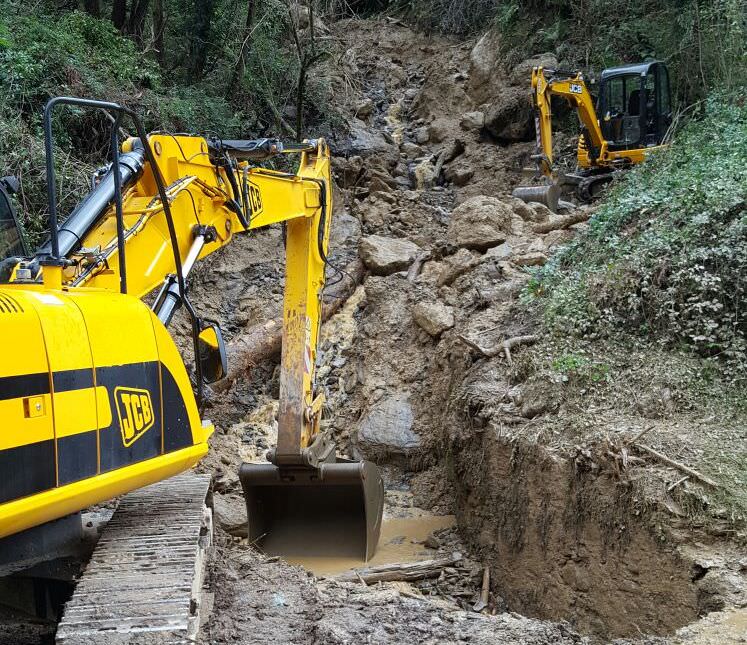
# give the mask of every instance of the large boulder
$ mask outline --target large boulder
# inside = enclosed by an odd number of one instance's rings
[[[407,239],[388,238],[376,235],[372,235],[363,238],[360,243],[359,254],[367,268],[373,273],[379,275],[388,275],[408,268],[420,252],[420,247]]]
[[[354,216],[347,212],[334,215],[334,224],[331,228],[330,233],[330,246],[332,250],[351,249],[357,246],[361,236],[362,229],[360,221]]]
[[[431,337],[437,337],[445,331],[453,327],[455,323],[453,308],[445,305],[439,302],[419,302],[413,309],[413,318],[417,325],[428,333]]]
[[[482,84],[488,82],[496,72],[496,68],[500,57],[500,34],[496,29],[492,29],[483,35],[470,52],[470,83],[474,85]]]
[[[540,66],[547,69],[556,69],[558,65],[556,57],[551,53],[546,53],[534,56],[519,63],[512,69],[509,76],[509,80],[512,85],[521,86],[528,88],[530,87],[532,68]]]
[[[396,456],[410,456],[420,448],[421,442],[420,436],[413,431],[414,416],[409,400],[409,395],[401,392],[383,398],[374,404],[367,412],[360,423],[357,438],[358,447],[365,455],[373,457]]]
[[[511,205],[504,202],[494,197],[484,196],[477,196],[469,199],[453,210],[447,234],[448,242],[459,247],[481,250],[485,250],[498,245],[505,241],[510,230],[513,212]]]
[[[512,142],[529,141],[534,138],[534,124],[529,83],[524,87],[508,87],[496,97],[494,101],[485,112],[485,129],[497,139],[504,142]]]

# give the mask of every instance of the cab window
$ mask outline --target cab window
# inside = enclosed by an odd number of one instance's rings
[[[9,198],[4,190],[0,187],[0,260],[14,256],[22,256],[26,255],[26,251],[23,237]]]

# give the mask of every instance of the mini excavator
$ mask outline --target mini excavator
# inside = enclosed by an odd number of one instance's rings
[[[50,238],[31,254],[9,196],[16,186],[10,177],[0,182],[0,389],[0,545],[32,535],[41,550],[49,540],[39,537],[39,529],[54,531],[57,519],[190,469],[206,454],[213,425],[199,417],[203,386],[227,374],[225,348],[218,324],[201,319],[188,297],[188,275],[197,261],[229,244],[235,235],[281,222],[285,228],[286,271],[277,445],[266,464],[242,464],[239,475],[247,502],[249,539],[271,553],[283,553],[289,532],[314,548],[321,539],[332,543],[332,551],[345,545],[363,560],[372,556],[378,540],[383,506],[383,484],[376,465],[337,459],[335,442],[320,425],[324,396],[315,386],[315,368],[331,214],[330,155],[323,139],[285,145],[277,140],[230,140],[146,132],[136,113],[112,102],[62,97],[49,100],[44,113]],[[111,119],[111,163],[94,174],[91,191],[64,220],[58,215],[52,125],[53,110],[64,106],[102,111]],[[181,305],[191,323],[195,356],[192,379],[166,327]],[[268,169],[257,164],[292,152],[301,156],[296,173]],[[119,132],[124,121],[132,122],[138,135],[120,142]]]
[[[606,69],[602,72],[599,95],[596,104],[582,73],[536,67],[532,71],[531,83],[537,141],[537,153],[533,157],[539,173],[551,182],[545,186],[516,188],[513,195],[529,201],[541,201],[555,210],[562,185],[573,185],[579,200],[590,201],[611,181],[615,173],[643,162],[650,153],[665,146],[666,137],[672,120],[669,77],[666,65],[658,60]],[[582,126],[577,148],[577,168],[575,173],[560,173],[555,166],[553,156],[551,100],[553,96],[562,97],[577,113]]]

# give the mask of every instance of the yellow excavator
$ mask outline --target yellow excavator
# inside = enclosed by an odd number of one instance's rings
[[[537,172],[550,180],[546,186],[516,188],[514,195],[528,201],[540,201],[555,209],[562,185],[573,185],[580,200],[589,201],[595,197],[605,184],[609,183],[617,172],[643,162],[650,153],[663,147],[672,121],[669,75],[664,63],[657,60],[607,69],[602,72],[598,96],[595,102],[582,72],[536,67],[532,70],[531,83],[537,141],[537,153],[533,156]],[[574,173],[562,173],[556,168],[553,153],[551,100],[553,96],[562,97],[577,113],[582,127],[577,148],[577,167]]]
[[[105,101],[59,97],[48,102],[44,114],[49,211],[49,239],[30,254],[9,195],[15,185],[11,178],[0,183],[0,423],[0,545],[33,541],[41,547],[49,543],[42,529],[54,530],[58,519],[190,469],[206,454],[213,427],[199,412],[204,384],[217,381],[227,373],[225,347],[217,324],[201,319],[189,298],[188,276],[196,261],[228,245],[235,235],[281,222],[285,227],[286,268],[277,445],[266,464],[243,464],[239,472],[248,507],[249,539],[269,552],[279,552],[300,535],[313,550],[322,539],[346,546],[364,560],[374,554],[381,524],[384,486],[376,466],[369,462],[347,462],[336,457],[336,444],[320,424],[324,398],[315,385],[315,367],[331,215],[330,155],[323,139],[288,145],[276,140],[229,140],[146,132],[138,116],[128,108]],[[63,106],[103,111],[112,121],[111,162],[92,177],[92,190],[65,219],[58,215],[52,125],[53,110]],[[167,327],[179,306],[183,306],[191,323],[195,356],[194,385]],[[287,173],[260,167],[261,162],[290,152],[301,156],[296,173]],[[124,122],[132,122],[138,135],[119,142],[119,132]]]

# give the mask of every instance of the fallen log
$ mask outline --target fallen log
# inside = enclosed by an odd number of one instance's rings
[[[442,558],[417,562],[387,564],[353,570],[336,576],[336,580],[344,582],[361,582],[368,584],[380,582],[409,581],[419,580],[438,577],[444,568],[451,566],[462,559],[462,555],[456,551],[451,556]]]
[[[238,378],[251,368],[264,361],[278,356],[281,352],[283,320],[281,315],[268,321],[252,326],[229,342],[226,347],[228,370],[227,377],[211,386],[216,392],[223,392],[229,389]],[[355,259],[347,265],[338,280],[333,277],[323,296],[322,320],[326,321],[339,310],[363,280],[365,268],[360,259]]]
[[[545,222],[534,224],[532,228],[534,233],[541,234],[549,233],[554,230],[558,230],[568,228],[573,225],[587,221],[591,216],[591,212],[584,210],[579,211],[566,216],[551,219]]]
[[[683,464],[644,444],[636,443],[635,446],[665,464],[676,469],[708,486],[715,488],[719,488],[719,484],[701,473]]]

